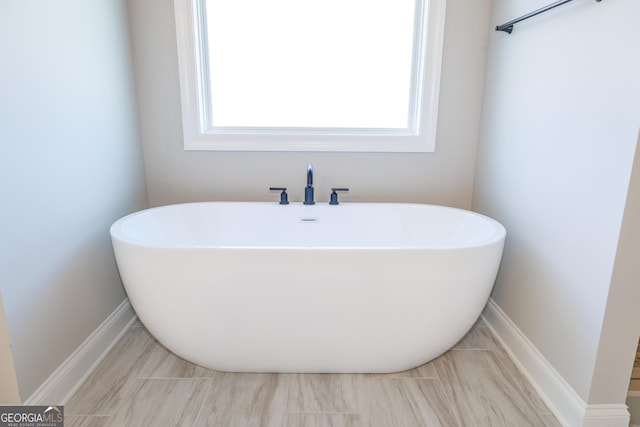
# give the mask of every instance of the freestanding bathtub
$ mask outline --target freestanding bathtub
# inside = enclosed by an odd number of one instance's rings
[[[110,231],[119,270],[131,303],[144,326],[167,348],[184,359],[214,370],[244,372],[393,372],[414,368],[442,354],[463,337],[476,321],[488,299],[500,264],[505,236],[505,227],[492,219],[473,212],[441,206],[416,204],[344,203],[336,206],[268,203],[214,202],[171,205],[134,213],[115,222]]]

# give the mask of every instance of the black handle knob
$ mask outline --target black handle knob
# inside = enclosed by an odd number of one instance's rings
[[[347,192],[350,190],[347,188],[331,188],[332,192],[330,196],[330,200],[329,204],[332,205],[337,205],[339,204],[337,191],[338,192]]]
[[[271,192],[272,191],[281,191],[280,200],[279,204],[284,205],[285,205],[289,204],[287,192],[286,194],[287,187],[270,187]]]

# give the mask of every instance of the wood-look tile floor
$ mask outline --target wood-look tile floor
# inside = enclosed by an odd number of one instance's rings
[[[165,349],[139,323],[134,325],[116,345],[65,406],[65,427],[91,426],[143,426],[280,426],[287,427],[310,426],[331,426],[410,427],[414,426],[491,427],[561,426],[492,336],[489,329],[480,322],[454,348],[437,359],[410,371],[388,374],[263,374],[227,373],[208,370],[180,359]]]

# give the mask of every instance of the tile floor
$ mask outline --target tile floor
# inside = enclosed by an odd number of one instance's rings
[[[90,426],[163,426],[346,426],[410,427],[414,426],[491,427],[561,426],[483,324],[479,323],[451,350],[435,360],[412,370],[393,374],[253,374],[216,372],[194,365],[175,356],[164,348],[139,324],[134,324],[65,406],[65,427]]]

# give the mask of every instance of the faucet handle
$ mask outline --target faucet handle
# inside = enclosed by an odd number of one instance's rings
[[[289,204],[287,192],[286,194],[287,187],[270,187],[271,192],[272,191],[281,191],[280,200],[279,204],[284,205],[285,205]]]
[[[338,192],[347,192],[350,190],[347,188],[331,188],[332,192],[330,196],[330,200],[329,204],[332,205],[337,205],[339,204],[337,191]]]

